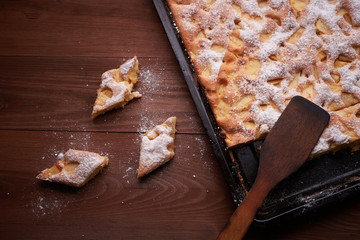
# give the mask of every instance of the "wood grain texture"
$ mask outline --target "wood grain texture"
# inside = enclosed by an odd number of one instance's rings
[[[2,217],[0,219],[0,233],[3,239],[20,239],[26,236],[30,239],[41,239],[43,234],[56,233],[55,239],[79,238],[83,234],[91,239],[102,238],[119,239],[163,239],[173,235],[175,239],[188,239],[203,236],[210,239],[215,236],[222,223],[232,211],[231,199],[206,137],[201,135],[176,134],[176,154],[173,160],[141,180],[136,179],[136,170],[138,166],[140,134],[132,133],[127,134],[119,133],[48,132],[10,131],[1,130],[0,143],[3,162],[15,162],[18,164],[1,164],[0,172]],[[53,164],[57,159],[56,155],[67,150],[69,148],[88,150],[98,152],[109,156],[109,165],[85,187],[77,189],[51,183],[42,182],[34,178],[41,170]],[[19,225],[30,228],[23,232],[16,231]]]
[[[48,0],[1,0],[0,5],[0,213],[0,239],[127,239],[215,239],[220,230],[235,208],[183,78],[151,0],[105,0]],[[299,225],[295,224],[291,227],[263,230],[251,227],[244,239],[360,239],[360,210],[359,197],[351,202],[340,203],[328,213],[321,213]],[[124,110],[117,109],[91,122],[90,115],[101,74],[106,70],[118,67],[125,59],[138,55],[142,74],[136,87],[145,96],[128,104]],[[110,159],[109,166],[85,187],[77,189],[36,180],[36,174],[56,161],[56,155],[70,148],[93,151],[108,155]],[[139,155],[140,133],[174,115],[178,118],[174,159],[140,181],[135,178]]]
[[[101,74],[107,70],[119,67],[127,58],[64,57],[0,57],[0,71],[2,75],[0,82],[0,129],[14,129],[92,131],[110,131],[133,132],[143,131],[153,123],[164,120],[173,115],[177,116],[178,120],[177,130],[184,133],[204,133],[202,126],[184,81],[181,76],[176,60],[172,58],[140,58],[139,62],[141,71],[138,82],[135,86],[135,90],[143,94],[142,98],[131,101],[124,109],[117,109],[95,119],[91,121],[91,112],[101,80]]]
[[[19,1],[3,0],[0,4],[0,28],[2,32],[0,39],[0,51],[2,55],[12,56],[16,55],[37,56],[87,56],[110,57],[131,57],[136,54],[140,57],[173,56],[171,49],[151,0],[138,0],[134,2],[109,0],[105,1],[91,0],[87,1],[81,0],[72,1],[68,0],[51,1],[35,0],[27,1],[23,0]]]

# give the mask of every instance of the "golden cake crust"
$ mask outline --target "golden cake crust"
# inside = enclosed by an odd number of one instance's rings
[[[246,0],[219,0],[215,1],[199,0],[194,1],[168,0],[171,11],[201,83],[204,89],[218,124],[225,137],[225,141],[228,147],[240,145],[265,137],[293,96],[300,95],[321,106],[331,114],[331,123],[320,139],[312,154],[314,156],[357,142],[360,137],[359,109],[360,91],[360,2],[356,0]]]

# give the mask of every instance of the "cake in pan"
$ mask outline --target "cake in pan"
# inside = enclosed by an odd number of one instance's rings
[[[225,137],[225,141],[228,147],[242,145],[265,137],[293,96],[300,95],[321,106],[331,114],[331,120],[313,151],[311,157],[352,145],[358,145],[360,137],[360,1],[355,0],[167,0],[171,12],[201,84],[204,88],[208,99],[218,124]]]

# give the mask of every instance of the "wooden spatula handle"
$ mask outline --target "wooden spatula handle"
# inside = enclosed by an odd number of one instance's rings
[[[242,239],[252,222],[255,216],[257,211],[270,190],[265,187],[262,183],[261,185],[259,181],[255,181],[254,185],[247,195],[243,201],[238,207],[229,220],[222,231],[217,238],[217,240],[237,240]]]
[[[258,209],[269,192],[274,187],[282,180],[298,169],[306,160],[316,144],[324,129],[328,124],[330,116],[326,111],[313,103],[300,96],[295,96],[290,102],[277,121],[267,136],[262,146],[259,163],[259,168],[255,182],[247,196],[232,216],[228,223],[218,237],[218,240],[234,240],[242,239],[250,225]]]

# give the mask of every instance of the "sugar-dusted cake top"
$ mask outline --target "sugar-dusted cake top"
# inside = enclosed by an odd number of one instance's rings
[[[270,130],[292,97],[297,95],[301,95],[326,109],[332,117],[329,127],[313,153],[315,155],[357,141],[360,137],[359,113],[357,106],[360,100],[360,2],[356,0],[221,0],[214,1],[196,0],[167,0],[174,18],[201,83],[204,88],[218,124],[226,138],[226,142],[229,147],[247,143],[254,140],[264,138]]]

